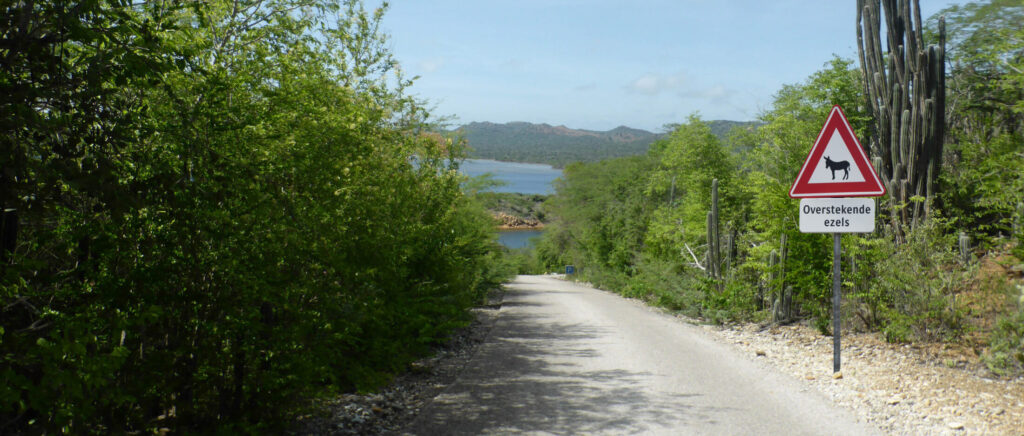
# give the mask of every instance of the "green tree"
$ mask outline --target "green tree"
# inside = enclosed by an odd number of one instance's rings
[[[646,194],[654,198],[665,199],[654,212],[645,242],[647,251],[658,258],[679,259],[686,244],[694,248],[706,239],[706,216],[711,207],[711,181],[718,178],[724,224],[741,216],[736,193],[740,192],[735,175],[736,164],[731,154],[711,131],[710,127],[696,115],[691,115],[686,122],[675,128],[666,140],[658,143],[652,149],[652,154],[659,162],[659,167],[649,176]]]
[[[588,164],[577,163],[569,165],[555,184],[557,194],[549,198],[546,208],[554,218],[538,247],[539,256],[548,267],[556,269],[566,264],[575,264],[583,274],[600,283],[621,286],[625,278],[633,274],[647,226],[647,217],[645,213],[649,206],[647,198],[643,193],[643,184],[637,183],[650,169],[653,161],[643,156],[612,159]]]
[[[1024,7],[1017,2],[995,0],[952,6],[936,14],[945,16],[951,67],[948,91],[950,106],[949,123],[950,139],[946,159],[950,164],[944,174],[942,204],[947,216],[960,221],[958,225],[985,240],[998,235],[1010,234],[1017,204],[1023,200],[1024,182],[1021,172],[1007,169],[1024,167],[1024,156],[1021,151],[1024,143],[1024,23]],[[934,16],[929,22],[933,33],[937,24]]]
[[[830,246],[827,235],[799,233],[798,228],[798,202],[788,197],[789,190],[833,105],[840,105],[859,138],[868,131],[871,119],[863,106],[864,98],[859,85],[860,74],[850,61],[835,57],[804,82],[785,86],[777,93],[772,105],[759,119],[764,123],[757,130],[757,144],[748,155],[744,167],[748,173],[745,185],[750,200],[750,221],[746,244],[753,247],[745,267],[763,273],[755,280],[762,280],[768,276],[768,258],[771,251],[781,252],[780,242],[783,234],[788,238],[787,256],[783,263],[786,273],[785,283],[771,283],[777,293],[785,286],[792,286],[794,302],[816,318],[821,326],[827,325],[830,290]],[[756,288],[759,283],[749,283]]]
[[[469,321],[466,309],[501,278],[490,216],[463,194],[456,164],[463,154],[458,144],[419,133],[432,130],[416,100],[404,96],[402,79],[378,29],[383,10],[366,11],[358,1],[221,1],[205,2],[87,2],[64,8],[64,2],[18,2],[5,8],[5,56],[2,106],[16,116],[4,120],[4,208],[17,210],[22,230],[4,262],[0,298],[0,375],[0,432],[95,433],[152,432],[164,427],[181,432],[273,432],[311,397],[378,386],[453,328]]]

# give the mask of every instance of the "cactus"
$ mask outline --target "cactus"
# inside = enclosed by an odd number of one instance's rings
[[[714,242],[713,253],[715,261],[715,276],[720,279],[722,277],[721,272],[721,255],[720,242],[719,219],[718,196],[718,179],[716,178],[712,180],[712,189],[711,196],[712,204],[711,211],[713,214],[713,229],[714,233],[713,242]]]
[[[966,264],[970,262],[971,258],[971,246],[970,248],[971,241],[970,237],[963,232],[960,232],[958,239],[959,248],[962,260]]]
[[[769,256],[769,283],[772,289],[778,290],[774,292],[775,296],[773,300],[772,314],[774,322],[780,322],[791,318],[791,314],[792,286],[785,286],[785,261],[787,254],[787,236],[783,234],[780,241],[780,248],[778,254],[774,249]]]
[[[774,294],[776,274],[776,268],[778,264],[778,254],[776,250],[772,250],[769,255],[768,266],[768,280],[769,298]],[[777,305],[775,303],[777,300],[773,298],[771,299],[772,307],[771,305],[773,321],[777,321],[776,312]]]
[[[1019,202],[1017,205],[1015,217],[1013,224],[1013,236],[1019,239],[1024,239],[1024,202]]]
[[[872,163],[889,192],[890,223],[897,234],[897,242],[903,242],[902,227],[908,225],[913,228],[929,215],[934,186],[940,170],[945,129],[945,19],[939,19],[939,45],[924,46],[919,1],[877,0],[857,0],[857,31],[858,51],[867,103],[875,123],[867,148],[873,156]],[[884,54],[881,41],[881,17],[884,9],[887,43]],[[914,197],[924,197],[924,202],[907,202]]]
[[[791,285],[787,285],[784,290],[782,304],[782,319],[787,321],[792,319],[792,299],[793,289]]]
[[[672,177],[671,183],[670,194],[668,204],[670,208],[674,203],[674,199],[676,186],[676,177],[674,174]]]
[[[733,228],[731,221],[729,224],[729,231],[726,236],[726,250],[725,271],[730,273],[734,259],[736,239],[738,238],[738,233],[737,229]]]
[[[859,288],[857,279],[857,264],[855,255],[850,255],[845,257],[849,259],[850,269],[850,276],[854,279],[852,283],[851,290],[851,294],[855,295],[859,293]]]
[[[721,260],[720,239],[718,222],[719,218],[718,209],[718,178],[712,180],[711,200],[712,202],[711,209],[708,213],[707,220],[708,262],[708,275],[716,279],[721,279]]]
[[[762,282],[759,288],[759,299],[762,303],[763,307],[771,308],[774,301],[772,297],[774,293],[774,288],[776,273],[776,268],[778,264],[778,253],[776,250],[772,250],[769,255],[767,273],[768,276],[766,282]],[[773,313],[773,320],[774,318],[774,311]]]
[[[714,243],[713,240],[713,212],[709,211],[707,213],[706,227],[707,225],[706,238],[707,242],[706,267],[705,271],[708,277],[715,277],[713,250]]]
[[[780,269],[779,275],[780,287],[780,299],[782,302],[782,307],[783,319],[789,319],[791,314],[791,298],[792,288],[785,285],[785,280],[786,276],[785,265],[788,254],[787,234],[782,234],[780,242],[780,257],[779,261]]]

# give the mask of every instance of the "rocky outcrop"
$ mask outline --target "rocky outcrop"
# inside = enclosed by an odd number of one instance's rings
[[[499,229],[504,230],[535,229],[540,229],[544,227],[544,224],[540,221],[536,219],[517,216],[501,212],[492,213],[498,223]]]

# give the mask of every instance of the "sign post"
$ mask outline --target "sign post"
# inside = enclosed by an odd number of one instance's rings
[[[834,105],[821,131],[790,190],[790,198],[800,198],[799,226],[802,233],[831,233],[833,237],[833,292],[832,307],[833,329],[833,371],[839,374],[841,367],[841,267],[841,233],[869,233],[874,231],[875,203],[872,199],[847,197],[875,197],[884,195],[886,191],[855,135],[853,130],[839,106]]]
[[[834,373],[840,372],[841,362],[840,348],[841,326],[840,306],[841,302],[841,290],[840,267],[841,248],[840,233],[833,233],[833,308],[832,312],[833,322],[833,367]]]

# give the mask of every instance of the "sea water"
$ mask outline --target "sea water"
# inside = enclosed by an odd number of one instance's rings
[[[490,172],[493,179],[505,183],[505,185],[493,188],[492,192],[502,192],[549,195],[554,193],[553,181],[562,175],[562,171],[545,164],[540,164],[508,162],[480,159],[466,159],[460,167],[460,171],[469,176],[477,177]]]
[[[554,193],[553,181],[562,175],[562,171],[549,165],[498,161],[479,159],[466,159],[460,167],[460,171],[472,177],[476,177],[487,173],[491,174],[492,178],[506,184],[493,188],[493,192],[512,192],[516,193],[550,195]],[[541,236],[543,230],[528,229],[530,230],[509,230],[499,231],[498,236],[499,242],[507,247],[515,249],[526,247],[530,245],[530,239]]]

